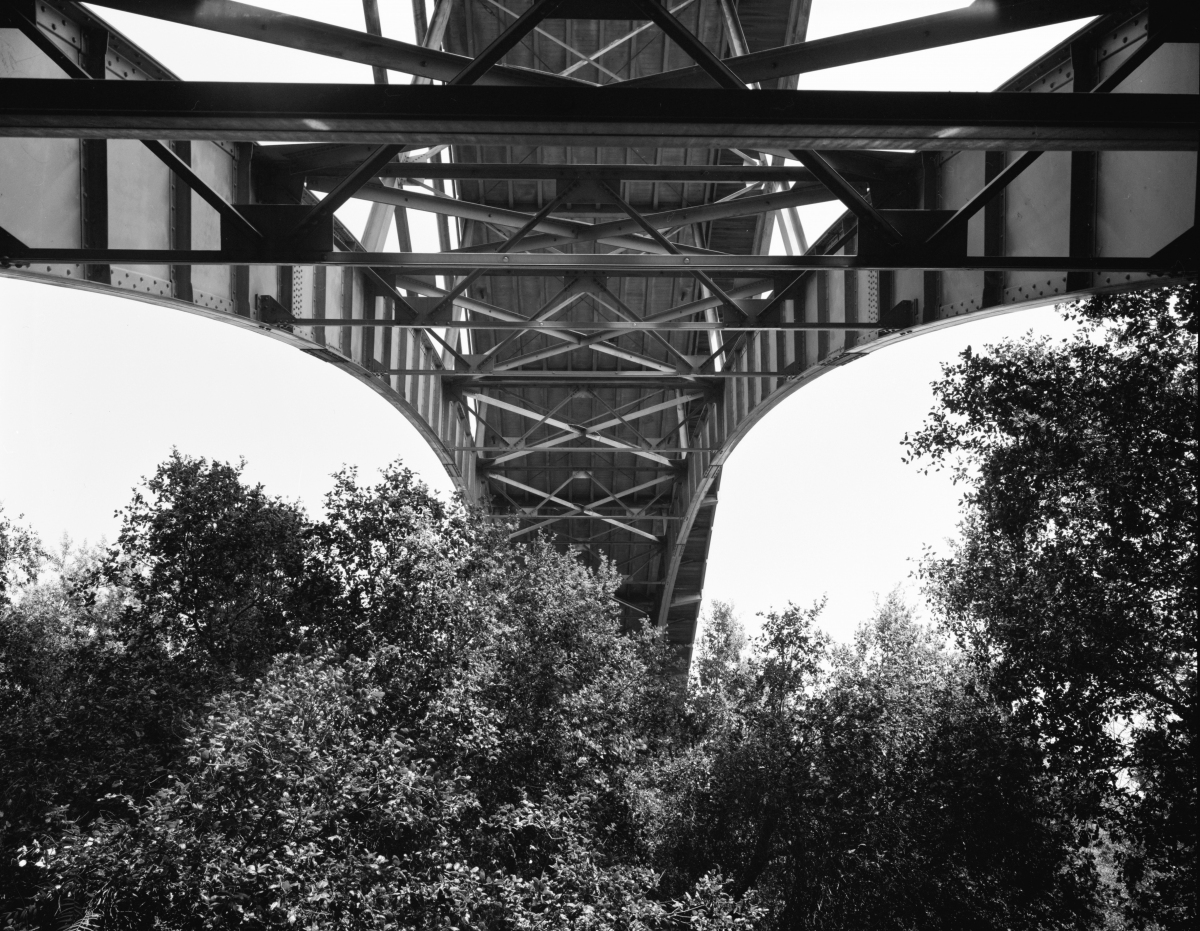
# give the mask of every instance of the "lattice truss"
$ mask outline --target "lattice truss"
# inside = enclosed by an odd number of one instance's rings
[[[788,393],[830,367],[967,313],[985,314],[1058,295],[1137,285],[1195,272],[1197,34],[1183,4],[1078,0],[996,2],[806,42],[811,0],[446,0],[413,3],[418,45],[381,35],[377,0],[365,0],[361,32],[224,0],[105,0],[95,4],[369,65],[375,85],[185,83],[88,9],[64,0],[6,0],[0,11],[0,271],[81,287],[116,290],[267,333],[341,367],[384,395],[420,429],[468,500],[511,522],[514,538],[545,532],[591,561],[613,560],[625,580],[620,595],[631,616],[648,615],[688,654],[695,629],[722,462],[745,432]],[[798,74],[1083,18],[1091,23],[990,94],[797,91]],[[836,199],[847,211],[817,242],[807,243],[796,208]],[[414,210],[437,216],[440,250],[414,252],[408,220]],[[333,215],[351,197],[372,202],[364,234],[356,239]]]

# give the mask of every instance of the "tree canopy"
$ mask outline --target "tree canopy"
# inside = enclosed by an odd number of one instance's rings
[[[1080,335],[1057,345],[1029,338],[963,356],[936,386],[937,405],[907,450],[927,468],[952,467],[965,486],[961,535],[946,555],[928,554],[921,569],[939,626],[921,622],[897,594],[882,599],[850,644],[834,644],[819,626],[823,604],[772,611],[750,632],[729,604],[712,606],[687,681],[660,630],[622,630],[614,567],[591,568],[542,539],[512,543],[508,528],[436,496],[398,463],[367,484],[351,469],[336,475],[319,518],[244,481],[242,467],[173,453],[133,494],[112,547],[47,550],[30,530],[0,515],[0,929],[86,929],[706,929],[1173,929],[1193,926],[1195,833],[1196,292],[1166,289],[1093,300],[1078,309]]]

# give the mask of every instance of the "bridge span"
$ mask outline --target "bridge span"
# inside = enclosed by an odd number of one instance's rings
[[[687,654],[694,638],[723,462],[761,416],[809,380],[893,342],[978,315],[1196,273],[1197,26],[1183,3],[1092,0],[985,0],[955,11],[806,43],[811,0],[446,0],[414,3],[419,46],[380,35],[377,0],[364,0],[364,30],[349,30],[226,0],[99,0],[95,4],[361,63],[374,69],[375,85],[187,83],[83,5],[63,0],[7,0],[0,9],[0,273],[154,302],[261,332],[339,367],[385,397],[422,433],[467,500],[513,522],[515,537],[544,532],[590,561],[612,560],[625,578],[619,596],[631,616],[648,615]],[[990,94],[796,91],[798,74],[1087,17],[1096,19]],[[817,242],[806,242],[795,208],[838,199],[847,211]],[[438,217],[440,251],[413,252],[408,220],[411,210]],[[365,233],[356,238],[333,214],[352,197],[372,202]],[[383,248],[394,228],[401,250]],[[777,235],[787,254],[769,254]]]

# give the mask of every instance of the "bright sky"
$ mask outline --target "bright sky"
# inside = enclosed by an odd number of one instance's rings
[[[248,478],[318,514],[333,470],[354,464],[365,477],[399,456],[435,489],[450,492],[450,479],[414,429],[376,393],[333,368],[274,340],[198,317],[130,300],[0,278],[0,506],[10,518],[20,514],[52,544],[65,533],[77,541],[115,537],[115,512],[128,501],[132,487],[175,448],[222,461],[246,458]],[[1069,330],[1050,308],[992,317],[903,342],[818,378],[772,411],[732,455],[724,473],[708,567],[706,598],[732,600],[744,615],[828,596],[826,627],[842,640],[871,612],[875,596],[905,583],[913,600],[920,595],[908,576],[924,545],[938,546],[954,533],[959,490],[942,475],[924,476],[901,462],[900,437],[919,426],[932,403],[929,383],[968,343],[977,346],[1030,330],[1064,336]],[[97,12],[187,80],[371,82],[369,67],[96,8]],[[1081,26],[1079,22],[802,76],[803,88],[988,91]],[[814,0],[809,39],[964,6],[929,0]],[[353,28],[363,28],[359,2],[259,1],[259,5]],[[412,41],[410,0],[380,2],[384,35]],[[841,213],[839,204],[800,208],[810,242]],[[436,229],[430,217],[410,211],[415,249],[436,251]],[[357,233],[365,224],[367,205],[353,201],[338,214]]]

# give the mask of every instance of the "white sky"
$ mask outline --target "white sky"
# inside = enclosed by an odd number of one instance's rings
[[[47,541],[113,539],[119,525],[113,513],[128,501],[132,487],[176,446],[183,452],[224,460],[247,459],[246,477],[318,514],[332,472],[344,464],[357,465],[364,477],[399,456],[435,489],[449,492],[451,481],[416,431],[382,397],[334,368],[271,339],[195,316],[120,298],[0,278],[0,505],[10,518],[22,513]],[[905,582],[914,601],[919,593],[908,577],[924,545],[939,545],[954,533],[959,493],[944,476],[924,476],[901,462],[900,437],[919,426],[932,403],[929,384],[962,349],[1032,330],[1062,335],[1070,331],[1051,310],[1039,308],[973,322],[899,344],[828,373],[781,404],[740,445],[725,468],[708,566],[706,597],[733,600],[748,621],[755,612],[829,595],[825,626],[841,640],[872,610],[875,596]],[[96,8],[97,12],[187,80],[371,82],[371,71],[364,66]],[[1081,26],[1079,22],[801,76],[801,88],[988,91]],[[814,0],[809,39],[964,6],[929,0]],[[360,2],[260,1],[258,5],[362,29]],[[413,40],[409,0],[381,0],[384,35]],[[800,208],[810,242],[842,212],[837,204]],[[410,210],[415,249],[436,251],[436,226],[428,216]],[[368,205],[354,201],[338,214],[353,230],[361,233]]]

